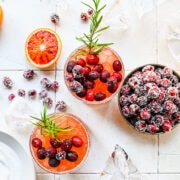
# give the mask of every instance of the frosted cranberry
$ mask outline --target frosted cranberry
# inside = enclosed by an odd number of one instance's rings
[[[154,100],[152,100],[149,104],[149,108],[150,108],[152,112],[157,113],[161,112],[163,109],[161,104]]]
[[[75,94],[78,96],[81,97],[85,97],[87,93],[87,89],[84,89],[80,92]]]
[[[150,119],[151,115],[150,110],[146,108],[142,108],[144,109],[141,109],[140,113],[140,117],[144,120]]]
[[[140,71],[136,71],[136,72],[132,74],[132,78],[134,76],[138,78],[140,81],[142,78],[142,72]]]
[[[3,77],[3,83],[6,88],[11,89],[13,85],[13,81],[8,77],[7,76]]]
[[[137,99],[137,104],[140,106],[145,106],[147,103],[147,97],[145,96],[139,96]]]
[[[129,77],[128,83],[131,88],[134,89],[140,85],[140,82],[138,78],[134,76],[130,78]]]
[[[130,114],[132,115],[136,115],[139,111],[139,106],[136,104],[131,104],[129,107]]]
[[[11,93],[12,94],[9,94],[8,98],[11,102],[15,97],[15,94]]]
[[[62,160],[66,158],[66,154],[68,154],[64,151],[58,151],[55,156],[57,160]]]
[[[130,111],[128,106],[126,105],[122,107],[122,112],[125,117],[129,117],[130,115]]]
[[[168,100],[164,102],[163,106],[165,111],[170,113],[171,114],[175,113],[176,111],[177,113],[177,107],[172,101]]]
[[[177,121],[180,122],[180,111],[179,111],[175,113],[174,116]]]
[[[59,87],[59,83],[57,81],[53,81],[51,86],[52,90],[57,91]]]
[[[157,133],[159,131],[159,127],[153,124],[149,124],[148,126],[147,124],[147,131],[151,133]]]
[[[66,157],[66,159],[72,162],[76,161],[78,158],[78,154],[74,151],[68,151]]]
[[[114,71],[118,71],[117,72],[121,70],[122,69],[122,65],[120,61],[119,60],[115,60],[113,63],[113,67]]]
[[[39,93],[39,98],[42,98],[40,99],[47,97],[48,94],[46,90],[41,90]]]
[[[83,141],[81,137],[77,136],[73,136],[72,138],[72,142],[74,146],[79,147],[81,147],[83,145]]]
[[[169,120],[165,120],[162,126],[162,128],[164,132],[169,131],[173,128],[172,127],[171,124]]]
[[[68,139],[64,139],[61,144],[61,149],[65,151],[70,151],[72,147],[72,140]]]
[[[58,161],[54,156],[53,158],[49,158],[49,161],[48,162],[49,166],[53,167],[57,167],[60,163],[59,159]]]
[[[162,70],[162,77],[165,78],[170,78],[171,77],[173,72],[171,71],[173,70],[168,67],[164,67]]]
[[[110,93],[114,93],[118,88],[119,86],[117,82],[116,84],[112,86],[110,85],[108,85],[108,90]]]
[[[65,111],[67,107],[66,103],[62,100],[61,101],[57,101],[55,106],[58,111]]]
[[[84,88],[89,89],[90,89],[94,88],[95,84],[94,81],[86,80],[84,83]]]
[[[101,72],[102,72],[104,68],[102,64],[97,64],[92,67],[92,71],[96,71],[100,73]]]
[[[45,97],[43,100],[43,105],[45,105],[49,108],[52,106],[53,102],[53,100],[49,97]]]
[[[163,87],[158,88],[160,89],[160,91],[159,95],[157,99],[157,101],[162,102],[167,98],[166,91]]]
[[[156,82],[157,80],[157,76],[155,72],[153,71],[147,71],[143,72],[143,81],[144,83],[151,82]]]
[[[88,64],[93,65],[100,63],[99,62],[99,57],[96,55],[92,54],[88,54],[86,57],[86,60]]]
[[[55,155],[57,152],[56,148],[55,148],[51,146],[49,147],[48,147],[44,150],[46,150],[46,156],[48,157],[52,157],[50,158],[55,157]]]
[[[174,86],[175,85],[177,84],[179,80],[177,76],[176,75],[172,75],[170,78],[170,80]]]
[[[113,72],[112,75],[113,77],[114,75],[119,83],[122,79],[122,74],[118,72]]]
[[[158,88],[157,84],[153,82],[147,82],[149,83],[145,83],[144,86],[145,90],[147,91],[151,88]]]
[[[106,94],[102,92],[97,92],[96,94],[95,92],[94,99],[97,101],[101,101],[105,99],[106,98]]]
[[[41,148],[42,147],[42,143],[41,139],[37,138],[33,138],[31,142],[32,146],[36,148]]]
[[[56,140],[55,138],[51,138],[50,140],[50,144],[53,146],[51,147],[58,148],[61,146],[61,142]]]
[[[77,81],[72,81],[74,82],[70,82],[69,87],[72,92],[80,93],[83,89],[83,86],[81,85],[82,84]]]
[[[129,102],[132,103],[132,104],[137,102],[137,95],[135,94],[131,94],[129,97]]]
[[[73,68],[76,64],[77,63],[73,60],[70,60],[67,64],[66,71],[67,69],[67,72],[71,73]]]
[[[72,70],[73,75],[75,79],[78,79],[83,77],[84,76],[84,72],[83,67],[79,65],[75,65]]]
[[[97,71],[90,71],[87,78],[88,79],[92,81],[98,79],[100,75]]]
[[[54,14],[52,15],[51,16],[51,22],[55,24],[56,25],[59,23],[60,19],[59,15],[55,14]]]
[[[24,95],[26,94],[24,89],[19,89],[18,91],[18,95],[22,97],[26,96]]]
[[[30,90],[28,91],[28,95],[29,97],[34,98],[35,97],[37,93],[35,89]]]
[[[87,13],[81,13],[80,17],[83,22],[87,22],[88,21],[88,17]]]
[[[42,80],[40,82],[41,86],[46,89],[50,89],[52,85],[52,82],[47,78],[42,78]]]
[[[81,66],[84,67],[86,64],[85,60],[82,58],[78,58],[77,62],[76,63]]]
[[[107,82],[107,80],[110,76],[110,75],[109,71],[105,70],[103,70],[100,75],[100,80],[103,82]]]
[[[129,85],[128,84],[124,84],[126,85],[123,85],[121,89],[121,93],[124,95],[126,95],[130,94],[131,89]]]
[[[157,126],[158,126],[158,127],[163,125],[164,121],[164,117],[161,115],[156,115],[151,119],[151,123],[152,123]]]
[[[147,125],[145,121],[140,120],[136,122],[134,126],[136,130],[137,129],[138,131],[145,132],[147,128]]]
[[[178,97],[179,93],[177,88],[175,87],[169,87],[167,90],[168,97],[171,99],[174,99]]]
[[[172,82],[168,79],[166,78],[162,78],[164,79],[161,79],[160,85],[166,88],[170,87],[171,85],[172,87]]]
[[[91,101],[95,100],[94,99],[94,92],[92,91],[88,91],[86,95],[86,100]]]
[[[37,155],[38,159],[42,159],[41,160],[46,158],[46,151],[44,147],[42,147],[37,150]]]
[[[122,95],[119,100],[120,100],[120,104],[123,106],[129,104],[129,97],[126,95]]]
[[[34,70],[29,69],[29,70],[24,71],[23,76],[24,78],[28,80],[33,79],[34,75],[35,75]]]
[[[149,71],[154,71],[154,66],[150,65],[147,65],[142,68],[142,72]]]
[[[157,87],[153,87],[149,89],[147,93],[147,97],[151,99],[155,99],[158,98],[158,97],[160,93],[160,89]]]

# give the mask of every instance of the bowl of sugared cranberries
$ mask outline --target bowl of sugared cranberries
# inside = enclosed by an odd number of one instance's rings
[[[103,50],[97,55],[93,54],[89,54],[86,46],[81,46],[71,53],[66,62],[64,70],[64,74],[65,82],[68,88],[73,95],[80,100],[86,103],[91,104],[99,104],[107,102],[112,99],[119,89],[123,79],[124,75],[124,66],[120,56],[112,49],[108,47],[103,48]]]
[[[71,173],[77,171],[84,162],[88,154],[89,150],[90,142],[87,128],[85,124],[76,116],[68,113],[64,114],[56,113],[51,115],[46,118],[45,123],[43,119],[36,124],[37,126],[33,131],[30,137],[30,141],[29,143],[30,149],[32,156],[35,161],[41,168],[50,173],[57,174]],[[57,132],[53,134],[52,132]]]
[[[180,77],[178,73],[168,67],[162,65],[156,64],[148,64],[143,66],[139,67],[128,74],[126,78],[125,78],[118,94],[118,103],[120,111],[125,120],[135,129],[140,132],[151,134],[159,134],[167,132],[173,129],[179,124],[180,120],[180,95],[179,97],[180,89]]]

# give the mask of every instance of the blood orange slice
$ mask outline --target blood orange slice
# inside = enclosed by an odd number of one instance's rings
[[[0,6],[0,27],[1,27],[3,19],[3,11],[1,5]]]
[[[56,32],[51,29],[47,28],[39,28],[30,33],[31,34],[27,37],[25,45],[25,51],[27,59],[32,65],[38,68],[47,68],[54,64],[59,59],[61,52],[62,48],[62,44],[61,40],[59,36]]]

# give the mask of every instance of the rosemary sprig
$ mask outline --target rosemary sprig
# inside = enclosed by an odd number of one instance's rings
[[[58,116],[54,115],[48,116],[47,113],[47,108],[45,105],[42,114],[41,112],[41,116],[40,118],[32,116],[30,117],[36,120],[38,121],[36,122],[31,122],[40,129],[41,134],[46,135],[50,135],[57,140],[58,140],[57,135],[57,133],[62,132],[68,132],[72,130],[73,129],[69,126],[65,127],[61,127],[64,123],[66,121],[62,121],[58,123],[55,121],[60,117],[64,115],[65,114],[62,114]]]
[[[101,34],[101,32],[109,28],[109,26],[107,26],[100,28],[100,25],[102,21],[103,17],[101,14],[102,10],[107,6],[105,5],[104,4],[101,8],[100,5],[100,0],[92,0],[93,2],[94,7],[84,2],[82,2],[84,5],[93,10],[93,13],[90,18],[91,24],[90,22],[89,34],[84,33],[82,37],[76,37],[77,40],[81,42],[88,47],[88,52],[89,54],[93,54],[98,55],[103,49],[105,47],[114,44],[112,43],[99,43],[99,37]]]

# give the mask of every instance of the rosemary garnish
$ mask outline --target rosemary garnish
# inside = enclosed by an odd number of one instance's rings
[[[107,6],[105,5],[104,4],[101,8],[100,5],[100,0],[92,0],[93,2],[94,7],[86,3],[82,2],[84,5],[93,10],[93,13],[90,17],[90,21],[91,21],[90,25],[89,34],[85,34],[85,32],[82,37],[76,37],[76,39],[84,44],[88,47],[88,53],[90,54],[94,54],[96,55],[100,53],[103,49],[105,47],[114,44],[112,43],[98,43],[99,39],[98,39],[101,34],[100,33],[105,30],[109,28],[109,26],[107,26],[100,28],[100,25],[102,21],[103,17],[101,14],[102,10]]]
[[[58,123],[56,121],[58,118],[63,116],[65,114],[58,115],[54,115],[54,114],[50,116],[47,115],[47,108],[48,107],[44,106],[43,113],[41,113],[41,118],[36,118],[38,117],[31,116],[32,118],[38,121],[37,123],[33,122],[33,124],[39,128],[42,135],[50,135],[57,140],[58,140],[57,135],[57,133],[62,132],[68,132],[72,130],[73,129],[69,126],[65,127],[61,127],[64,123],[66,121],[62,121]]]

